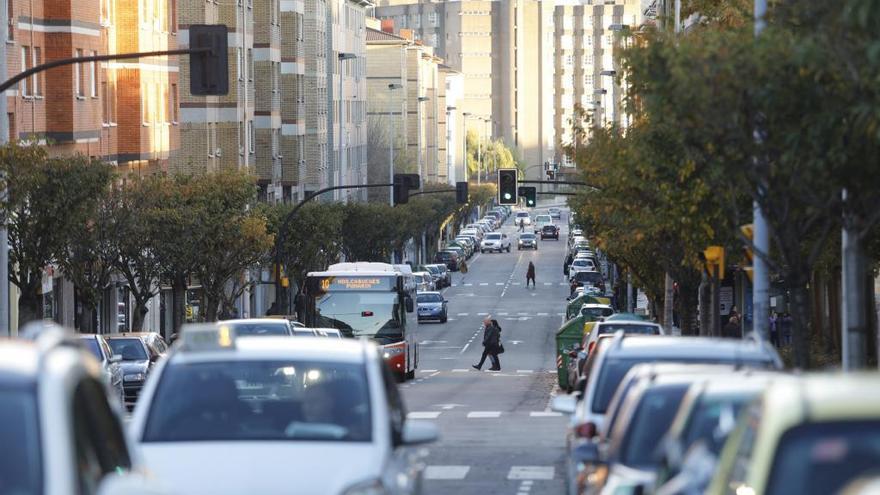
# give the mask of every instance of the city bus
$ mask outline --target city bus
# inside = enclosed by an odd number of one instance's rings
[[[297,313],[303,323],[309,328],[336,328],[346,338],[369,338],[381,347],[385,359],[390,368],[402,380],[413,378],[418,365],[417,318],[415,311],[415,286],[404,273],[390,264],[373,262],[335,263],[324,272],[308,272],[302,296],[297,301]]]

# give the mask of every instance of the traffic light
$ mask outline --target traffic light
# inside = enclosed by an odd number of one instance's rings
[[[407,204],[409,197],[409,191],[421,188],[420,187],[420,176],[417,174],[395,174],[392,190],[393,196],[393,205]]]
[[[710,246],[704,250],[703,257],[707,266],[710,276],[714,278],[717,274],[718,280],[723,280],[725,275],[725,251],[723,246]],[[715,268],[717,268],[717,272],[716,272]]]
[[[458,204],[464,204],[468,202],[468,182],[456,182],[456,200]]]
[[[741,225],[740,229],[744,236],[749,242],[745,246],[745,253],[748,266],[742,267],[751,282],[753,282],[753,267],[754,253],[752,248],[753,234],[753,224]]]
[[[555,171],[550,169],[549,168],[546,172],[547,176],[549,180],[553,180],[555,176]]]
[[[517,176],[518,172],[517,169],[500,169],[498,172],[498,202],[502,205],[516,205],[518,201],[517,194]]]
[[[228,69],[228,50],[227,29],[226,25],[189,25],[189,48],[193,50],[201,49],[206,51],[190,54],[190,93],[197,96],[216,95],[225,95],[229,92]]]
[[[537,194],[536,187],[530,186],[524,186],[518,188],[519,196],[525,197],[525,203],[527,207],[536,207],[536,196]]]

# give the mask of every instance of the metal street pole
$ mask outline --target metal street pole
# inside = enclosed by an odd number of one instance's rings
[[[866,258],[860,234],[845,212],[842,233],[842,259],[841,282],[842,292],[841,296],[842,309],[841,313],[842,321],[841,329],[842,333],[842,368],[846,371],[853,371],[866,368],[868,323],[866,316],[866,308],[868,304],[866,297]],[[844,211],[848,210],[849,190],[843,189],[842,196]]]
[[[755,254],[753,264],[753,328],[757,336],[763,340],[767,339],[769,331],[769,268],[763,256],[769,254],[770,249],[769,231],[766,218],[759,202],[755,201],[753,205],[753,239]],[[767,0],[755,0],[755,37],[759,37],[766,26],[765,17],[767,10]],[[767,195],[768,191],[764,184],[759,184],[758,195]],[[756,129],[756,139],[760,140],[760,133]]]

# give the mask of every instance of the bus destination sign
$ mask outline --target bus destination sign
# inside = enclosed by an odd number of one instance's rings
[[[324,277],[320,279],[319,285],[321,292],[346,291],[391,291],[394,287],[396,277],[388,277],[366,276],[361,277],[347,276],[331,277]]]

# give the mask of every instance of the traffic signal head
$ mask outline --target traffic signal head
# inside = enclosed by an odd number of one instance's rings
[[[524,197],[526,206],[531,208],[536,206],[536,198],[537,194],[536,187],[531,186],[525,187],[519,187],[518,191],[520,196]]]
[[[502,205],[514,205],[518,203],[517,193],[518,169],[500,169],[498,172],[498,203]]]
[[[464,204],[468,202],[468,182],[456,182],[456,200],[458,204]]]
[[[228,50],[227,27],[222,25],[189,25],[189,49],[205,51],[190,54],[190,93],[194,95],[225,95],[229,92],[228,69]]]
[[[420,176],[417,174],[395,174],[392,190],[393,198],[393,202],[395,206],[401,204],[407,204],[409,197],[409,191],[421,188],[420,187]]]

